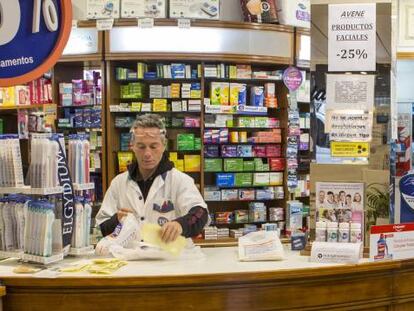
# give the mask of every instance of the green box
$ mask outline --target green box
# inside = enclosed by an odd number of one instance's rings
[[[268,119],[267,117],[255,117],[255,127],[266,128],[267,128],[269,124]]]
[[[253,174],[251,173],[236,173],[235,176],[235,186],[238,187],[251,186],[252,184],[253,178]]]
[[[254,161],[255,171],[263,171],[263,162],[261,158],[255,158]]]
[[[194,149],[197,150],[201,150],[201,138],[197,137],[195,137],[194,140]]]
[[[229,119],[231,120],[226,120],[226,127],[230,127],[228,128],[234,127],[234,119]]]
[[[263,171],[270,171],[270,166],[267,162],[267,164],[263,164]]]
[[[178,150],[182,151],[189,150],[194,150],[194,138],[195,140],[194,134],[178,134],[177,137],[177,146]]]
[[[3,119],[0,119],[0,134],[3,134],[4,132],[4,126]]]
[[[221,172],[222,170],[222,159],[205,159],[204,162],[204,171],[207,172]]]
[[[229,172],[242,172],[243,170],[243,159],[225,159],[224,162],[224,171]]]
[[[238,127],[254,127],[255,123],[255,121],[254,117],[239,117],[238,120]]]
[[[244,161],[243,166],[243,170],[246,171],[254,171],[255,169],[255,162],[253,161]]]

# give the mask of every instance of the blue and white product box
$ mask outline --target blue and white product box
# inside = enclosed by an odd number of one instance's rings
[[[221,190],[215,187],[206,187],[204,190],[204,199],[207,201],[221,201]]]
[[[220,173],[216,174],[216,186],[219,187],[233,187],[235,182],[235,175],[230,173]]]
[[[253,146],[249,145],[237,145],[237,157],[253,157]]]
[[[293,232],[302,228],[303,226],[303,212],[302,214],[303,207],[303,203],[299,201],[288,201],[287,204],[286,230]]]
[[[201,19],[220,20],[220,0],[169,0],[169,18],[190,18]]]
[[[252,222],[265,222],[267,217],[267,210],[265,204],[262,202],[252,202],[250,203],[249,204],[249,221]]]
[[[87,0],[87,18],[90,19],[96,19],[115,18],[119,18],[120,16],[120,0]]]
[[[395,224],[414,222],[414,171],[410,171],[405,175],[400,178],[396,177],[395,180],[395,199],[394,222]]]
[[[256,200],[273,200],[275,197],[274,188],[272,187],[266,187],[268,188],[261,189],[257,189],[256,192]]]
[[[238,189],[224,189],[222,190],[221,191],[221,195],[222,201],[234,201],[238,200]]]
[[[291,236],[291,249],[294,250],[302,250],[305,248],[306,244],[306,237],[305,233],[301,232],[296,232],[298,233],[293,233]]]
[[[166,18],[167,12],[166,8],[167,8],[166,0],[121,0],[121,18],[137,18],[141,17],[162,18]]]

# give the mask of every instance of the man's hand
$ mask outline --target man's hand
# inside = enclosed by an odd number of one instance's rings
[[[130,213],[132,213],[134,212],[130,209],[125,208],[121,208],[117,213],[117,217],[119,222],[120,222],[122,218],[126,216]]]
[[[182,234],[183,230],[180,224],[176,221],[172,221],[164,224],[162,228],[161,237],[162,241],[166,243],[169,243],[174,241]]]

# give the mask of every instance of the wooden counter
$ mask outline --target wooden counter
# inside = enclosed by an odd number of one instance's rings
[[[60,275],[54,279],[46,278],[13,276],[5,273],[0,277],[7,289],[7,293],[3,300],[5,310],[165,310],[173,308],[174,311],[183,310],[399,310],[414,310],[414,260],[396,261],[373,263],[364,262],[357,265],[326,265],[310,263],[305,258],[289,257],[285,262],[249,263],[241,263],[236,260],[235,249],[229,248],[224,251],[217,248],[207,251],[207,258],[199,262],[172,263],[177,266],[175,273],[168,270],[168,262],[134,262],[129,264],[132,273],[125,270],[109,277],[80,275]],[[225,251],[230,257],[223,261],[223,266],[210,267],[218,264],[218,255],[223,256]],[[199,274],[193,272],[201,267],[206,267]],[[228,273],[223,273],[224,265],[228,265]],[[189,271],[183,270],[186,265]],[[215,269],[216,273],[211,273]]]

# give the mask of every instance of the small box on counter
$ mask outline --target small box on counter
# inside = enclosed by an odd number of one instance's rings
[[[249,204],[249,221],[252,222],[265,222],[267,217],[267,210],[265,204],[262,202],[252,202],[250,203]]]

